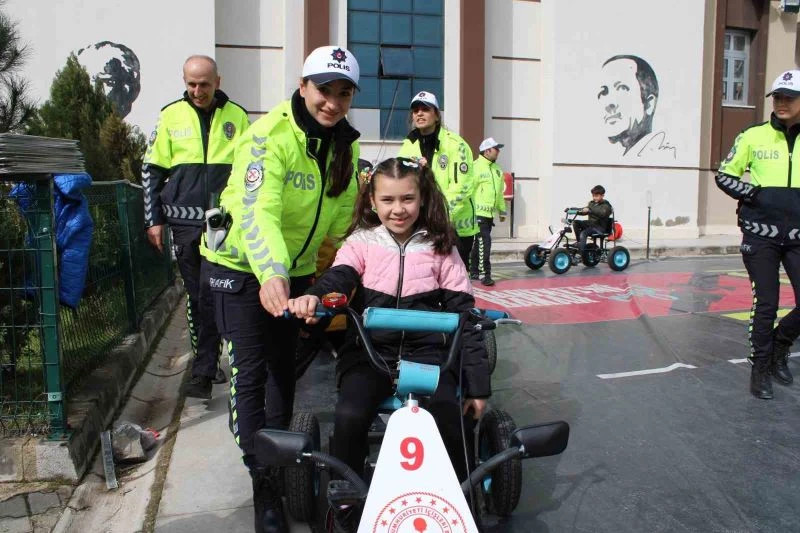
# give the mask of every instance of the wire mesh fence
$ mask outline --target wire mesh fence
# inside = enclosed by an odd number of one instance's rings
[[[90,373],[107,359],[108,355],[126,334],[136,330],[144,312],[175,278],[168,245],[161,254],[148,244],[143,229],[143,210],[141,188],[122,181],[96,183],[84,192],[94,225],[85,287],[79,303],[74,309],[58,303],[58,261],[61,251],[55,246],[52,179],[45,176],[25,181],[28,195],[22,199],[13,183],[0,181],[0,366],[0,436],[62,432],[66,429],[64,403]]]

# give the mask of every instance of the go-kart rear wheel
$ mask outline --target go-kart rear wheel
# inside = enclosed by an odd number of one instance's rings
[[[502,517],[509,516],[519,503],[522,477],[521,460],[517,456],[497,467],[480,485],[488,511]],[[516,430],[516,425],[511,417],[506,412],[496,409],[492,409],[483,416],[480,424],[478,458],[483,461],[508,448],[511,434]]]
[[[546,263],[546,253],[540,249],[540,245],[536,244],[528,247],[525,252],[524,256],[524,260],[527,267],[533,270],[538,270]]]
[[[497,349],[495,333],[493,330],[485,330],[483,333],[483,341],[487,356],[488,366],[490,375],[494,372],[497,361]]]
[[[305,462],[298,465],[284,468],[284,487],[288,510],[294,519],[301,522],[311,522],[314,518],[317,494],[319,490],[319,481],[315,465],[311,462]],[[293,415],[288,430],[298,432],[306,433],[311,436],[315,451],[320,449],[320,432],[318,420],[312,413],[299,412]]]
[[[629,266],[630,260],[630,255],[628,250],[623,246],[616,246],[609,252],[608,259],[608,263],[610,268],[615,271],[620,271],[624,270]]]
[[[587,267],[594,267],[599,263],[600,259],[601,252],[598,246],[593,243],[587,243],[584,249],[582,256],[582,260],[583,264]]]
[[[558,248],[551,253],[548,264],[551,271],[557,274],[562,274],[567,272],[570,268],[572,264],[572,260],[570,252],[565,248]]]

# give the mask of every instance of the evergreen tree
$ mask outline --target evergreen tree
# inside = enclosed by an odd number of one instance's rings
[[[117,173],[116,179],[125,179],[133,183],[140,183],[141,177],[142,162],[146,148],[146,139],[143,133],[136,127],[125,122],[115,111],[107,116],[100,130],[100,144],[109,158],[115,165]]]
[[[34,112],[34,107],[28,95],[28,85],[26,80],[17,76],[16,73],[23,63],[27,54],[27,48],[21,44],[21,40],[15,23],[4,13],[0,10],[0,132],[21,131]],[[4,2],[0,1],[0,9]]]
[[[92,86],[89,74],[79,62],[74,54],[70,54],[65,67],[57,72],[51,86],[49,100],[43,104],[31,121],[28,133],[35,135],[78,140],[84,157],[86,170],[94,180],[111,180],[117,178],[110,160],[100,144],[100,129],[107,117],[114,111],[99,83]]]

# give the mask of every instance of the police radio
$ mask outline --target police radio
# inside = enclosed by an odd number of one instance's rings
[[[226,238],[232,223],[232,219],[223,206],[210,209],[205,212],[206,228],[206,242],[207,246],[211,251],[216,252],[220,247]]]

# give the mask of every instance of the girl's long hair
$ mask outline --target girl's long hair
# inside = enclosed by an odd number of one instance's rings
[[[357,199],[352,223],[348,231],[348,236],[358,229],[369,229],[381,225],[378,215],[372,208],[371,199],[375,193],[375,184],[377,179],[401,179],[411,175],[415,178],[419,187],[421,204],[419,217],[414,227],[415,232],[423,229],[427,231],[427,240],[431,242],[436,253],[449,256],[456,242],[456,235],[449,219],[446,201],[435,180],[433,173],[429,167],[419,165],[415,160],[397,157],[385,160],[374,168],[367,182],[362,185]]]

